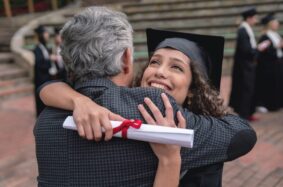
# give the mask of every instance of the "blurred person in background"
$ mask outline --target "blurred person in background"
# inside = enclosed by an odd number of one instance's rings
[[[242,13],[243,21],[240,26],[237,33],[236,48],[235,50],[234,61],[232,76],[232,87],[230,101],[230,105],[239,116],[250,121],[254,121],[258,119],[252,114],[255,112],[255,95],[254,95],[256,67],[256,56],[258,51],[262,51],[268,46],[268,42],[260,43],[257,47],[256,41],[252,27],[257,23],[257,13],[256,8],[252,7],[246,9]]]
[[[277,110],[283,106],[283,50],[282,52],[283,45],[283,41],[281,37],[278,33],[279,26],[279,22],[275,17],[274,13],[269,13],[261,19],[261,23],[264,27],[263,33],[258,42],[266,41],[270,41],[270,46],[265,50],[259,53],[257,61],[258,61],[256,75],[256,102],[257,108],[259,112],[266,112],[269,110]]]
[[[42,84],[46,82],[54,79],[54,76],[57,72],[56,66],[52,63],[52,60],[56,60],[56,58],[54,55],[50,55],[50,49],[48,49],[47,45],[50,36],[49,33],[45,27],[41,25],[39,25],[35,30],[36,35],[38,40],[38,43],[35,48],[33,52],[34,52],[35,59],[34,70],[34,91],[36,107],[36,116],[38,116],[45,107],[45,106],[38,96],[37,90]]]
[[[60,32],[60,28],[56,28],[58,27],[54,28],[54,47],[52,49],[52,54],[56,57],[54,61],[52,61],[55,65],[57,70],[56,77],[56,79],[65,80],[66,80],[66,71],[64,65],[63,59],[60,53],[61,51],[62,38]]]

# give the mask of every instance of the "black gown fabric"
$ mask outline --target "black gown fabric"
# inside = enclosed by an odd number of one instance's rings
[[[49,59],[45,59],[42,51],[38,44],[34,50],[35,59],[34,72],[34,87],[35,85],[34,91],[36,106],[36,116],[38,116],[45,107],[44,103],[41,100],[37,92],[37,89],[44,83],[48,81],[52,80],[52,76],[49,74],[49,70],[51,66],[51,62]]]
[[[246,119],[254,113],[255,109],[255,97],[254,99],[255,84],[256,66],[255,59],[257,54],[257,50],[252,48],[250,42],[250,38],[246,30],[243,27],[238,29],[237,35],[236,48],[234,58],[234,62],[232,76],[232,87],[230,101],[230,105],[234,110],[236,112],[242,117]]]
[[[221,163],[218,163],[220,164],[215,164],[208,166],[197,168],[189,170],[187,174],[180,180],[180,184],[179,187],[221,187],[222,185],[222,181],[223,165],[225,164]]]
[[[265,34],[260,37],[259,43],[266,40],[270,40],[271,44],[267,49],[262,52],[259,52],[258,59],[257,58],[258,63],[256,73],[256,102],[257,106],[263,106],[270,110],[276,110],[283,106],[283,58],[278,58],[277,55],[276,49],[272,43],[269,37]]]

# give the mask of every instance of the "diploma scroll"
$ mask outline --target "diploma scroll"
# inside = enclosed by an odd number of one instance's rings
[[[193,146],[194,132],[193,130],[177,128],[168,127],[155,125],[146,124],[142,124],[140,128],[136,129],[131,127],[130,126],[127,132],[127,138],[129,139],[142,141],[158,143],[167,144],[173,144],[178,145],[183,147],[192,148]],[[72,116],[68,116],[65,120],[63,124],[64,128],[73,130],[77,130],[75,123]],[[123,122],[115,121],[111,121],[111,124],[113,128],[118,127]],[[115,134],[114,133],[114,137],[122,137],[122,136],[121,132],[119,132]]]

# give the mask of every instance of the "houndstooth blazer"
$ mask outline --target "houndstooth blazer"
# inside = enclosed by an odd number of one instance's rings
[[[148,143],[139,141],[129,140],[124,140],[120,138],[114,138],[108,142],[100,141],[102,142],[89,141],[80,137],[76,131],[68,130],[62,128],[63,120],[73,112],[49,107],[47,107],[41,114],[36,123],[34,130],[39,175],[38,178],[38,186],[55,187],[66,186],[70,187],[107,186],[135,187],[140,186],[147,187],[152,186],[157,168],[157,160]],[[194,148],[190,149],[182,148],[182,170],[188,170],[199,167],[234,159],[248,152],[254,145],[256,141],[256,135],[254,131],[245,120],[233,115],[228,115],[219,119],[206,116],[196,115],[184,109],[183,113],[187,121],[187,128],[195,130]],[[143,119],[138,110],[137,105],[143,103],[144,97],[149,97],[159,108],[164,114],[164,107],[160,95],[162,91],[158,89],[150,88],[133,88],[119,87],[109,80],[101,78],[81,83],[75,84],[75,89],[91,98],[97,103],[122,116],[129,119]],[[180,109],[172,98],[170,98],[175,113]]]

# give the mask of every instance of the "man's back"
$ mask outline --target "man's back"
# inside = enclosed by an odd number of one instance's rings
[[[157,160],[148,143],[139,141],[125,140],[118,138],[113,138],[110,142],[100,141],[102,142],[89,141],[80,137],[76,131],[63,129],[62,125],[65,118],[73,113],[68,111],[60,110],[53,108],[47,108],[38,119],[34,132],[36,138],[38,163],[39,167],[39,176],[38,178],[39,184],[45,185],[45,183],[51,186],[63,185],[70,186],[152,186],[157,166]],[[154,96],[159,95],[158,90],[152,89],[145,90],[140,88],[132,89],[131,93],[137,94],[128,94],[128,88],[124,88],[116,87],[111,90],[111,81],[103,81],[95,87],[91,86],[77,89],[96,101],[96,102],[129,119],[142,119],[137,107],[138,103],[143,103],[143,98],[147,96],[154,100]]]
[[[39,186],[152,186],[154,179],[157,166],[157,160],[148,143],[137,141],[114,138],[108,142],[99,142],[89,141],[80,137],[76,131],[63,129],[62,124],[66,117],[73,114],[71,112],[48,107],[40,116],[36,124],[34,131],[36,143],[36,149],[39,171]],[[205,116],[197,116],[186,112],[187,124],[195,130],[195,141],[193,149],[182,149],[182,170],[187,170],[193,168],[207,165],[234,159],[246,153],[253,147],[255,138],[254,132],[245,121],[240,120],[231,115],[218,119]],[[134,88],[118,87],[109,80],[105,79],[96,79],[91,81],[76,85],[76,89],[112,111],[119,114],[128,119],[143,119],[138,110],[137,105],[143,103],[144,97],[149,97],[157,106],[164,113],[164,107],[160,96],[161,90],[150,88]],[[175,113],[178,109],[178,107],[173,101],[173,107]],[[252,139],[247,139],[250,135]],[[232,148],[232,152],[227,150]]]

